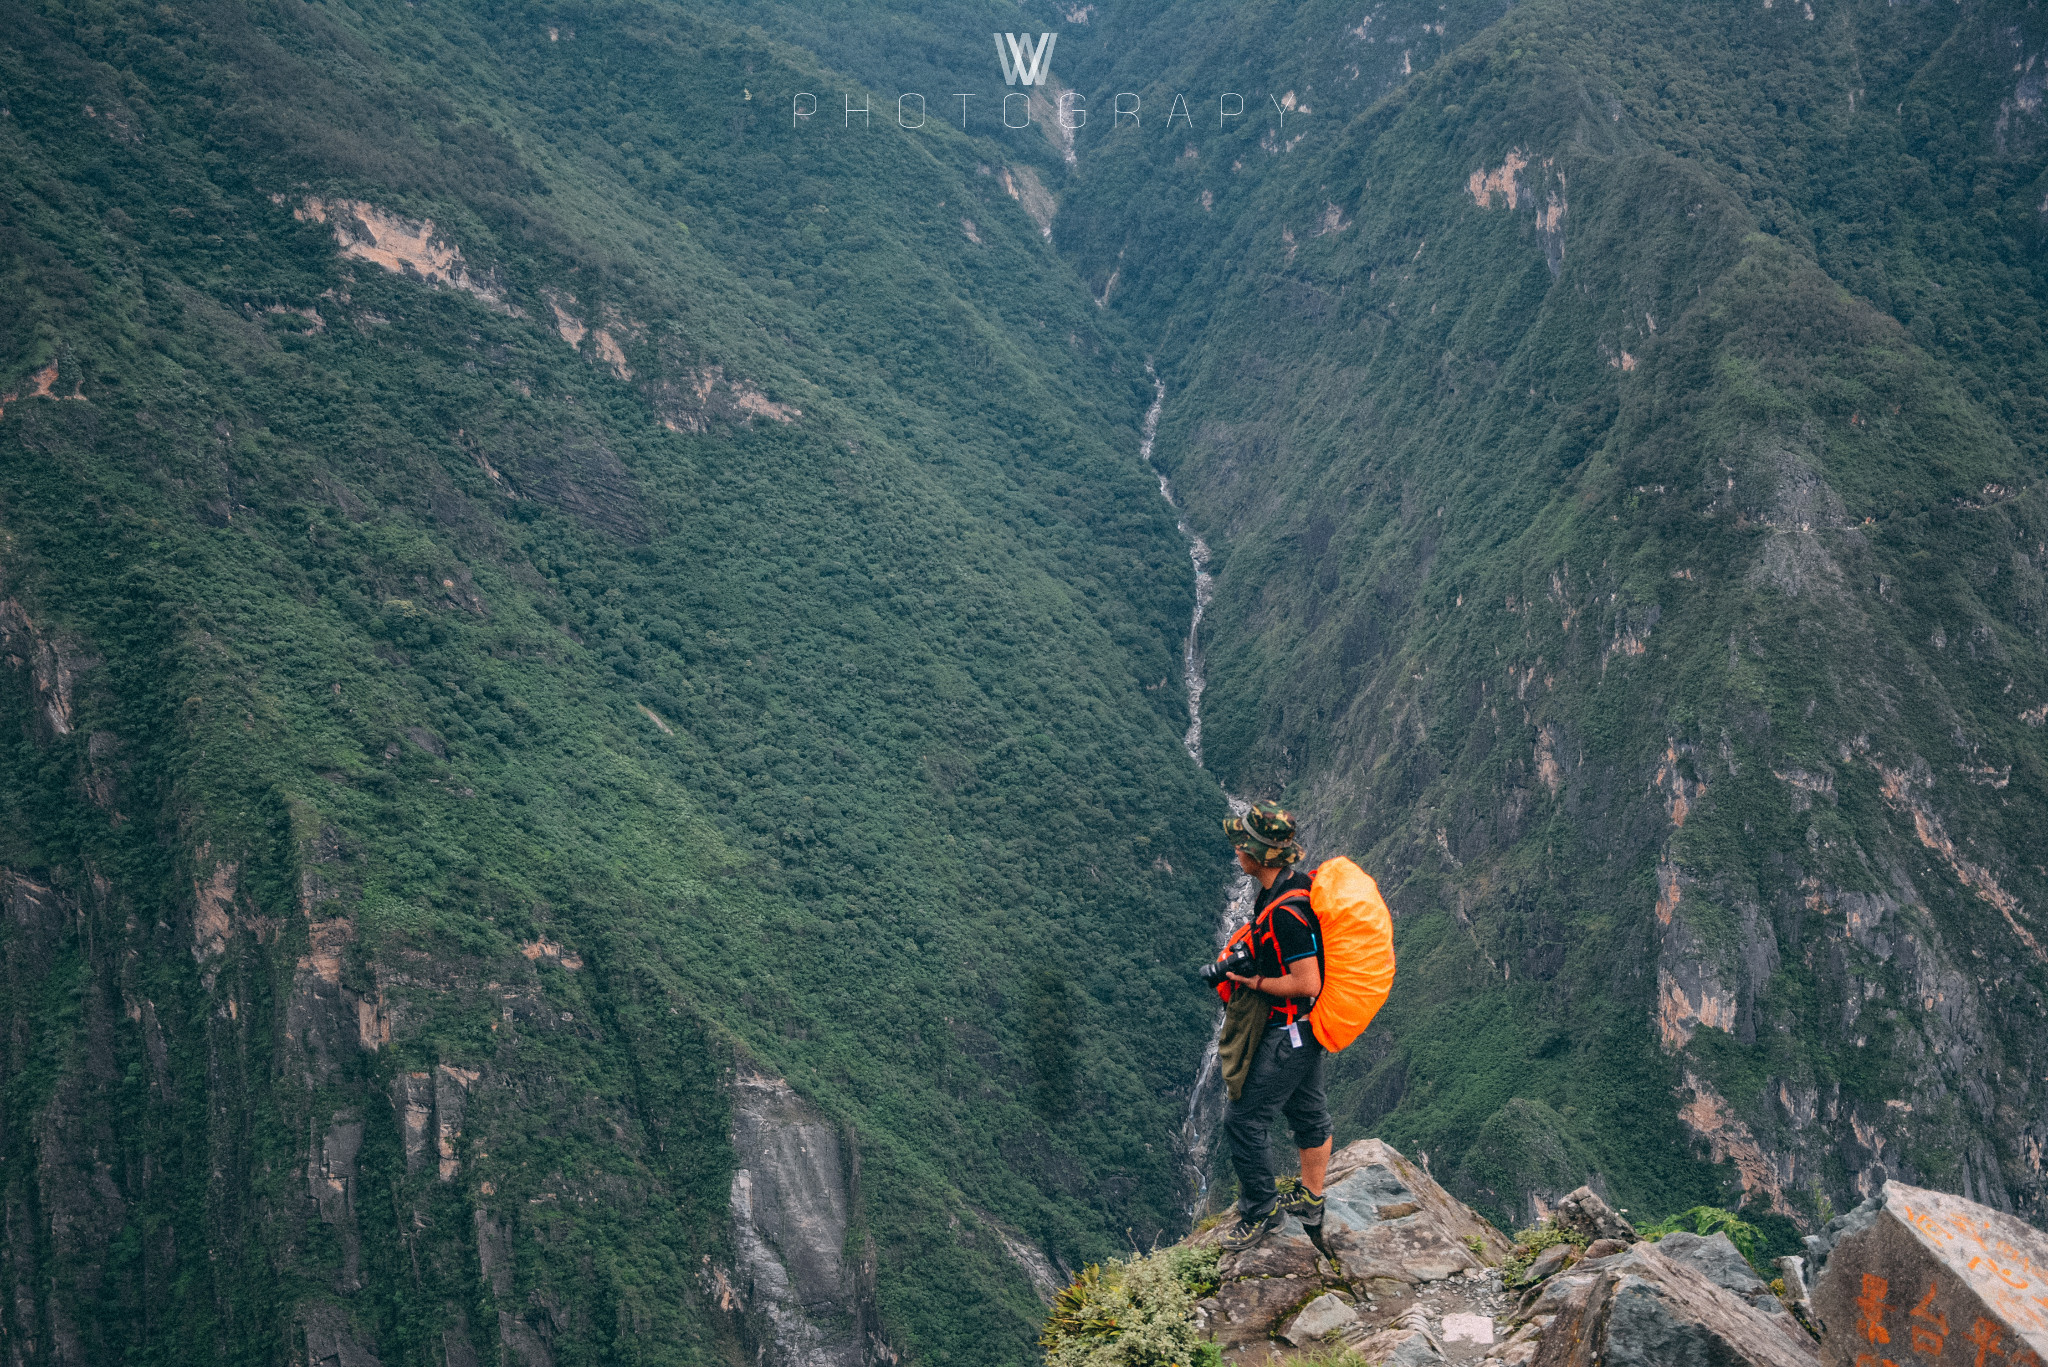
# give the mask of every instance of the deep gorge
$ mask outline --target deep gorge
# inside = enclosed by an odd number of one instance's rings
[[[1786,1246],[1893,1178],[2040,1219],[2043,768],[2042,175],[2038,15],[2012,5],[1300,7],[628,4],[566,11],[227,3],[30,8],[0,47],[0,262],[0,966],[1,1335],[14,1362],[1031,1361],[1046,1298],[1087,1263],[1174,1237],[1215,1206],[1213,1005],[1189,975],[1243,904],[1215,830],[1231,803],[1280,796],[1309,818],[1310,852],[1358,857],[1395,906],[1402,973],[1384,1015],[1332,1072],[1341,1142],[1378,1134],[1505,1229],[1588,1181],[1637,1212],[1727,1205]],[[1048,109],[1071,89],[1293,95],[1284,138],[1266,125],[810,138],[785,117],[796,90],[928,91],[987,81],[989,30],[1059,31]]]

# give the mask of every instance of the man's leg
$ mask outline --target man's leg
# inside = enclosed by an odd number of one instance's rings
[[[1288,1202],[1288,1209],[1308,1227],[1321,1224],[1325,1181],[1334,1144],[1324,1085],[1324,1069],[1327,1053],[1311,1035],[1295,1053],[1298,1065],[1289,1071],[1298,1079],[1283,1108],[1299,1151],[1302,1185],[1305,1191]]]
[[[1229,1103],[1224,1129],[1239,1187],[1238,1211],[1244,1219],[1257,1219],[1269,1213],[1278,1201],[1269,1150],[1270,1125],[1291,1096],[1296,1079],[1281,1066],[1278,1047],[1284,1043],[1284,1032],[1270,1031],[1260,1043],[1238,1100]]]
[[[1333,1150],[1333,1137],[1316,1147],[1299,1151],[1302,1183],[1311,1193],[1319,1196],[1324,1193],[1327,1171]]]

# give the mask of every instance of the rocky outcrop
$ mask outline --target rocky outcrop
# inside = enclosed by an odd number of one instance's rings
[[[1635,1228],[1589,1187],[1583,1185],[1560,1200],[1554,1214],[1554,1221],[1558,1226],[1580,1234],[1590,1243],[1602,1240],[1615,1240],[1627,1244],[1637,1238]]]
[[[1686,1265],[1776,1323],[1780,1331],[1799,1343],[1811,1338],[1786,1301],[1765,1283],[1724,1232],[1703,1236],[1681,1231],[1661,1237],[1656,1246],[1660,1252]],[[1788,1281],[1788,1293],[1795,1301],[1798,1293]]]
[[[504,301],[503,288],[493,272],[473,273],[458,247],[439,230],[432,219],[414,221],[364,201],[308,197],[292,211],[295,220],[330,225],[339,253],[346,258],[363,261],[435,288],[448,287],[471,294],[491,308],[508,314],[517,311]],[[284,196],[276,195],[272,201],[281,203]]]
[[[300,1317],[305,1341],[307,1367],[383,1367],[370,1340],[356,1331],[345,1308],[333,1302],[311,1302],[301,1308]]]
[[[1814,1305],[1827,1331],[1822,1357],[1828,1367],[1847,1367],[1884,1360],[2018,1364],[2048,1363],[2048,1236],[2010,1216],[1955,1196],[1889,1181],[1875,1199],[1846,1218],[1822,1244],[1827,1264],[1815,1290]]]
[[[744,1068],[731,1083],[733,1143],[737,1165],[730,1187],[736,1263],[726,1308],[739,1312],[759,1361],[769,1367],[860,1367],[876,1358],[893,1359],[874,1327],[864,1267],[850,1266],[845,1255],[857,1163],[834,1125],[778,1077]]]
[[[1290,1219],[1249,1249],[1219,1256],[1215,1292],[1194,1306],[1197,1331],[1218,1343],[1226,1362],[1247,1364],[1321,1356],[1341,1347],[1376,1365],[1472,1364],[1476,1367],[1732,1367],[1840,1367],[1876,1362],[1840,1345],[1872,1296],[1862,1265],[1877,1257],[1943,1258],[1957,1280],[1943,1283],[1950,1325],[1988,1325],[2015,1352],[2029,1345],[2029,1307],[2011,1286],[2048,1268],[2048,1239],[1993,1211],[1892,1184],[1893,1210],[1872,1201],[1813,1241],[1816,1258],[1835,1248],[1819,1302],[1833,1332],[1825,1357],[1806,1305],[1804,1260],[1796,1259],[1782,1291],[1767,1282],[1725,1233],[1640,1239],[1625,1218],[1588,1187],[1565,1196],[1546,1228],[1555,1239],[1532,1258],[1381,1140],[1351,1144],[1332,1161],[1324,1227],[1312,1233]],[[1517,1252],[1517,1289],[1502,1286],[1502,1263]],[[1190,1237],[1192,1246],[1215,1244],[1221,1236],[1214,1229]],[[1905,1271],[1878,1272],[1888,1285],[1904,1285]],[[1901,1342],[1911,1328],[1902,1318],[1888,1329]]]
[[[42,719],[53,737],[68,736],[72,730],[74,694],[78,673],[100,662],[74,643],[40,629],[18,602],[11,598],[0,600],[0,659],[16,669],[26,669],[31,677]]]
[[[1541,1367],[1697,1367],[1813,1367],[1818,1360],[1812,1342],[1794,1324],[1788,1333],[1783,1312],[1768,1316],[1691,1265],[1644,1241],[1617,1255],[1587,1263],[1547,1283],[1531,1309],[1531,1323],[1539,1333],[1509,1346],[1518,1349],[1533,1342],[1533,1350],[1503,1354],[1503,1363],[1531,1363]]]
[[[1325,1240],[1331,1255],[1351,1278],[1395,1278],[1419,1284],[1490,1266],[1508,1254],[1510,1242],[1489,1223],[1447,1193],[1428,1173],[1379,1139],[1369,1139],[1352,1144],[1332,1160],[1326,1192],[1328,1207]]]
[[[1292,1218],[1251,1249],[1221,1257],[1217,1291],[1196,1306],[1198,1328],[1224,1346],[1227,1358],[1261,1355],[1274,1337],[1306,1350],[1340,1340],[1371,1361],[1412,1364],[1444,1360],[1443,1317],[1483,1311],[1487,1323],[1505,1306],[1495,1268],[1511,1248],[1498,1230],[1450,1196],[1425,1171],[1377,1138],[1351,1144],[1334,1156],[1327,1185],[1325,1223],[1314,1237]],[[1214,1242],[1220,1235],[1212,1231],[1193,1237],[1196,1243]]]

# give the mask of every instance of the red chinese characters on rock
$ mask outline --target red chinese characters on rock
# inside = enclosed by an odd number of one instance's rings
[[[2005,1357],[1999,1346],[2002,1334],[1998,1326],[1988,1319],[1979,1317],[1966,1338],[1978,1348],[1973,1367],[1984,1367],[1989,1356]]]
[[[2004,1330],[1990,1318],[1978,1317],[1963,1340],[1976,1350],[1970,1367],[1985,1367],[1995,1358],[2013,1367],[2045,1367],[2037,1352],[2023,1344],[2015,1345],[2009,1354],[2002,1349]],[[1938,1287],[1931,1281],[1925,1293],[1908,1315],[1908,1327],[1915,1352],[1927,1357],[1941,1359],[1950,1331],[1946,1315],[1935,1303]],[[1888,1284],[1885,1279],[1866,1273],[1863,1278],[1863,1295],[1856,1300],[1860,1311],[1857,1330],[1869,1343],[1890,1343],[1890,1336],[1882,1317],[1891,1308],[1887,1302]],[[1868,1353],[1857,1356],[1856,1367],[1899,1367],[1889,1359]]]
[[[1858,1309],[1857,1332],[1870,1344],[1889,1344],[1891,1335],[1882,1320],[1891,1307],[1887,1303],[1888,1279],[1867,1273],[1862,1276],[1861,1291],[1855,1302]],[[1890,1358],[1881,1358],[1874,1352],[1857,1356],[1856,1367],[1899,1367]]]
[[[1861,1295],[1854,1301],[1859,1311],[1856,1332],[1871,1344],[1889,1344],[1890,1334],[1883,1322],[1883,1317],[1891,1308],[1887,1302],[1888,1279],[1865,1272],[1861,1279]]]
[[[1849,1234],[1836,1246],[1814,1295],[1823,1319],[1835,1327],[1832,1344],[1823,1341],[1821,1357],[1831,1367],[2048,1367],[2048,1235],[2013,1216],[1954,1195],[1888,1182],[1869,1223]]]
[[[2024,1330],[2048,1330],[2048,1295],[2043,1293],[2048,1274],[2034,1264],[2027,1252],[1996,1234],[1987,1220],[1972,1220],[1953,1213],[1938,1221],[1931,1212],[1916,1211],[1910,1203],[1901,1202],[1901,1215],[1920,1235],[1945,1248],[1961,1245],[1960,1253],[1974,1248],[1963,1268],[1972,1276],[1973,1288],[2001,1315]],[[2024,1344],[2014,1344],[2008,1355],[1997,1347],[2004,1332],[1995,1322],[1979,1321],[1989,1342],[1978,1342],[1979,1326],[1973,1326],[1968,1340],[1977,1346],[1979,1364],[1997,1356],[2015,1367],[2041,1367],[2040,1355]],[[1914,1326],[1915,1349],[1938,1356],[1947,1329],[1938,1329],[1929,1346],[1922,1347],[1920,1326]],[[1926,1309],[1933,1297],[1932,1285],[1920,1306]]]
[[[1922,1354],[1939,1357],[1949,1332],[1946,1316],[1933,1306],[1937,1288],[1931,1280],[1925,1295],[1910,1314],[1910,1319],[1917,1322],[1909,1324],[1914,1350]]]

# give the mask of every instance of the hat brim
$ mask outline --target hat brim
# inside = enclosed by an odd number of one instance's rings
[[[1250,855],[1258,863],[1268,866],[1284,866],[1300,861],[1305,853],[1297,841],[1278,846],[1263,841],[1250,830],[1242,818],[1231,817],[1223,819],[1223,828],[1233,847]]]

